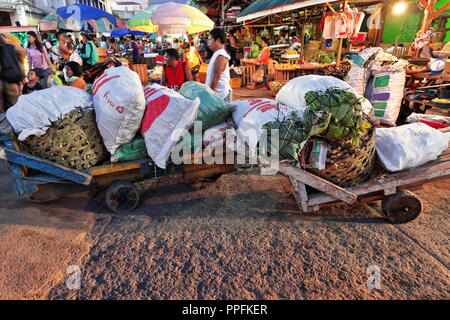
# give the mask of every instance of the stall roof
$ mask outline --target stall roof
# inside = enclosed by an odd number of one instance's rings
[[[301,1],[297,0],[257,0],[254,2],[239,14],[237,18],[237,22],[241,22],[258,18],[274,14],[288,11],[322,4],[336,2],[340,0],[303,0]]]

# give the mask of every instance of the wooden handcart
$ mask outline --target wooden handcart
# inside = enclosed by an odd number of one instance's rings
[[[378,200],[382,200],[382,213],[391,223],[405,223],[414,220],[422,211],[422,204],[420,199],[408,190],[413,190],[420,189],[421,185],[438,180],[447,179],[450,177],[450,149],[446,149],[437,160],[425,164],[416,168],[386,175],[356,186],[343,188],[338,186],[311,173],[284,163],[280,164],[280,172],[289,177],[292,184],[294,194],[299,205],[303,212],[309,212],[318,211],[321,207],[342,202],[346,203],[350,205],[357,201],[365,203]]]
[[[54,200],[65,195],[74,194],[87,191],[106,189],[105,201],[109,209],[115,213],[124,213],[129,212],[136,208],[140,199],[140,194],[134,183],[146,179],[161,179],[165,178],[179,182],[189,183],[201,179],[215,177],[234,170],[234,165],[224,164],[208,164],[192,162],[192,164],[176,165],[168,164],[166,169],[162,169],[152,164],[150,158],[140,160],[105,164],[93,167],[86,170],[76,170],[33,155],[21,150],[13,135],[0,135],[0,158],[8,163],[11,172],[15,178],[14,190],[17,195],[30,195],[31,200],[38,202],[44,202]]]

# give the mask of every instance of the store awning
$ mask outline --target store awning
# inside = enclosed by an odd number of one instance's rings
[[[255,19],[259,18],[273,14],[280,13],[292,10],[299,9],[316,5],[321,5],[326,3],[330,3],[340,1],[338,0],[330,0],[326,1],[322,0],[301,0],[303,1],[295,0],[257,0],[240,13],[237,18],[237,22],[241,22]]]

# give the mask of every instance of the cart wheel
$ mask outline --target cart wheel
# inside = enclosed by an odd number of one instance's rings
[[[105,197],[106,203],[109,209],[116,213],[120,214],[129,212],[136,208],[139,202],[140,198],[139,192],[135,186],[131,182],[125,181],[120,181],[111,185],[107,190]]]
[[[396,224],[409,222],[417,218],[422,211],[422,203],[420,199],[415,195],[411,191],[403,190],[395,194],[385,197],[382,201],[382,212],[385,217],[392,223]]]

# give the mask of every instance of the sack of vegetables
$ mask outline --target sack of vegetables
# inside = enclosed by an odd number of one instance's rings
[[[375,123],[363,110],[360,99],[350,90],[335,87],[331,87],[324,91],[308,91],[305,96],[307,107],[302,116],[298,117],[296,112],[281,122],[277,121],[265,125],[265,129],[280,129],[279,153],[281,158],[291,160],[301,167],[302,163],[301,151],[305,143],[309,138],[313,137],[326,147],[327,152],[325,169],[320,170],[309,168],[314,173],[340,186],[351,186],[365,181],[373,171],[375,160],[375,146],[374,133]]]

